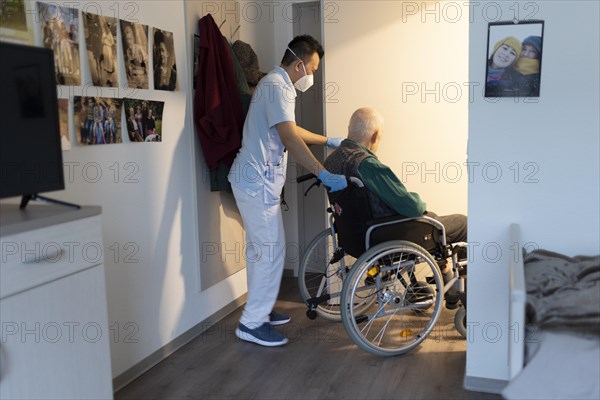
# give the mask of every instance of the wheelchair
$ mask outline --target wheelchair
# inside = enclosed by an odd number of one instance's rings
[[[342,191],[329,193],[329,227],[315,237],[304,251],[299,269],[298,283],[301,295],[308,307],[307,315],[311,320],[319,316],[330,321],[341,321],[351,340],[362,349],[377,356],[392,356],[404,354],[419,346],[431,332],[441,314],[444,294],[454,286],[461,301],[454,319],[455,328],[466,338],[466,243],[447,244],[444,227],[440,222],[425,215],[413,218],[397,216],[380,219],[373,219],[367,190],[359,179],[350,177],[348,187]],[[445,268],[449,258],[452,264],[452,278],[444,284],[441,269]],[[313,175],[309,174],[297,178],[298,183],[311,179],[315,180],[304,195],[321,182]]]

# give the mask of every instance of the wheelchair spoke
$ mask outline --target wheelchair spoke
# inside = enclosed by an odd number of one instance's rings
[[[410,242],[393,241],[376,246],[357,260],[355,269],[350,270],[344,286],[342,300],[347,306],[347,313],[342,314],[344,325],[353,341],[363,349],[374,354],[384,356],[404,353],[419,345],[428,335],[439,317],[442,301],[440,296],[441,276],[435,260],[423,249]],[[358,310],[350,300],[369,289],[373,290],[368,293],[378,300],[368,307]],[[431,276],[435,277],[433,281],[426,279]]]
[[[395,315],[396,309],[393,314],[391,314],[383,326],[380,330],[378,334],[375,336],[374,340],[377,340],[377,344],[379,346],[381,343],[382,338],[383,340],[384,334],[385,332],[392,319],[393,315],[394,313]],[[378,341],[377,339],[379,337]]]

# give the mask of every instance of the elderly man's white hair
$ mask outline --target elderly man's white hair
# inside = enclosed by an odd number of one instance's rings
[[[383,117],[379,112],[372,108],[368,107],[364,107],[356,110],[353,114],[350,119],[348,130],[348,138],[356,142],[361,143],[370,140],[374,133],[381,130],[384,122]]]

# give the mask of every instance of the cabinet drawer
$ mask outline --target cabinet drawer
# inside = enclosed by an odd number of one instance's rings
[[[0,238],[0,298],[4,298],[28,289],[94,266],[103,263],[103,245],[101,231],[101,216],[96,216],[8,236]]]

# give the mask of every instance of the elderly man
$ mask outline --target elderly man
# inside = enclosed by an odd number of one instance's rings
[[[393,171],[379,160],[376,155],[377,150],[383,136],[383,118],[380,113],[371,108],[360,108],[354,112],[350,120],[348,130],[348,136],[334,152],[328,157],[324,164],[325,168],[332,173],[345,175],[349,177],[357,177],[362,180],[369,192],[369,197],[374,218],[382,218],[397,215],[408,217],[416,217],[424,214],[441,222],[445,226],[447,240],[451,243],[467,241],[467,220],[466,216],[459,214],[444,216],[439,216],[430,211],[426,211],[426,204],[417,193],[409,192]],[[457,308],[459,298],[454,291],[449,291],[446,295],[446,308]],[[447,267],[443,272],[445,282],[452,277],[451,267]]]

